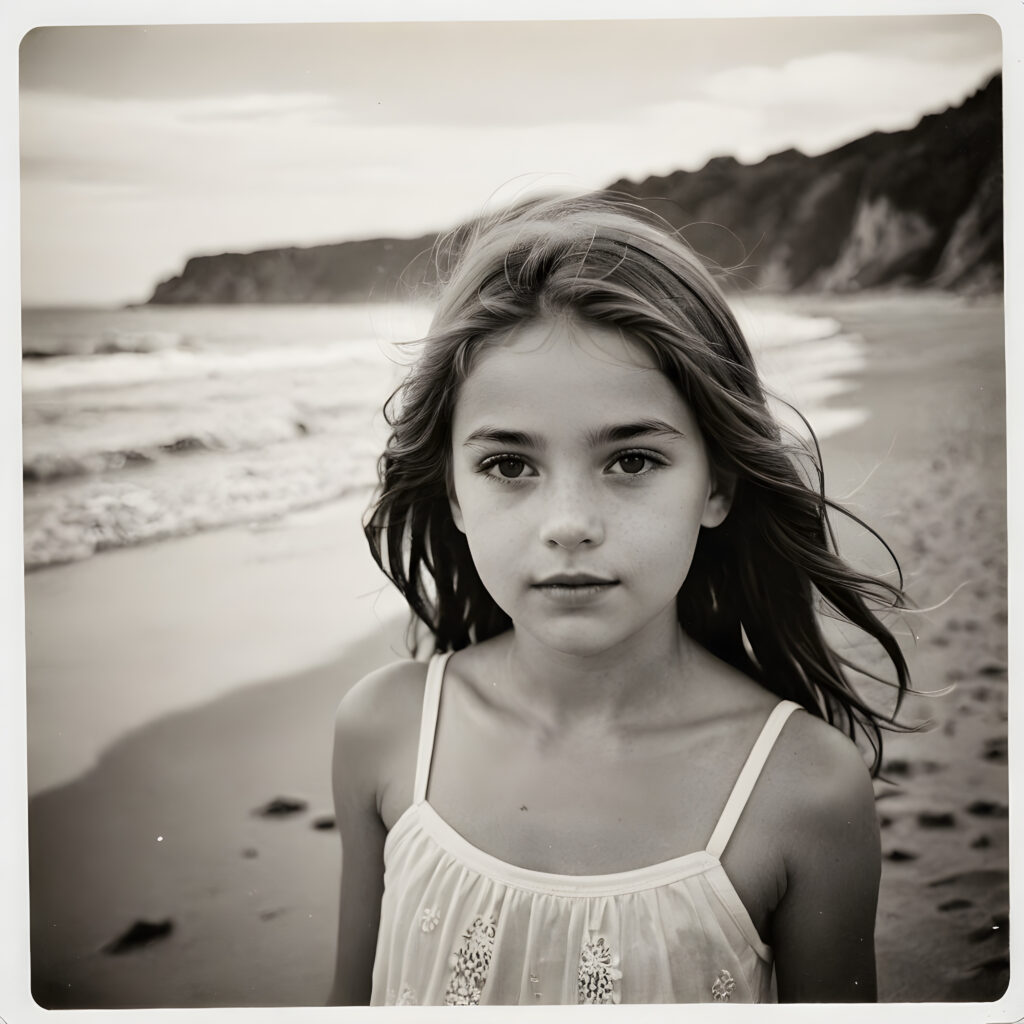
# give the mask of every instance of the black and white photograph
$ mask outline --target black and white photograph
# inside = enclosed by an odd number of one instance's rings
[[[18,382],[9,536],[22,603],[9,634],[10,809],[23,824],[4,874],[18,956],[0,1015],[11,1023],[72,1011],[302,1007],[613,1004],[683,1015],[699,1003],[875,1004],[854,1013],[956,1004],[959,1020],[1008,1021],[1024,1013],[1019,955],[1010,969],[1011,728],[1007,390],[1013,267],[1007,258],[1013,136],[1009,34],[1022,12],[915,5],[771,12],[639,4],[634,12],[377,13],[177,14],[139,3],[136,16],[95,3],[17,28],[16,215]]]

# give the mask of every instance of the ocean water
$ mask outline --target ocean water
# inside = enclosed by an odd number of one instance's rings
[[[424,304],[315,306],[146,307],[123,310],[79,309],[26,309],[23,315],[23,461],[26,569],[80,559],[104,550],[236,523],[257,524],[358,491],[370,492],[376,480],[376,461],[388,432],[380,408],[401,379],[413,352],[402,345],[423,335],[432,311]],[[771,389],[799,406],[822,437],[860,421],[861,410],[827,406],[863,363],[863,342],[831,318],[799,316],[779,300],[746,301],[737,312]],[[780,415],[798,424],[781,406]]]

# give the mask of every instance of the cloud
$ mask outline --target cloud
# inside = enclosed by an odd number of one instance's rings
[[[280,123],[287,120],[310,121],[325,113],[337,113],[341,107],[337,97],[313,93],[248,93],[240,95],[189,98],[174,102],[163,101],[162,107],[173,112],[183,121],[197,121],[241,122],[255,120],[265,120]]]
[[[901,54],[834,51],[792,59],[777,67],[750,65],[726,69],[707,77],[700,90],[709,99],[758,110],[763,120],[763,134],[776,138],[780,144],[796,145],[810,153],[821,152],[870,130],[894,130],[912,126],[924,111],[937,111],[962,101],[999,67],[991,52],[957,63],[911,57]]]

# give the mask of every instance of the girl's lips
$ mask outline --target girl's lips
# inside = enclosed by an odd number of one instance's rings
[[[559,608],[565,610],[582,610],[601,603],[601,599],[619,585],[619,580],[597,577],[585,574],[562,574],[549,577],[532,585],[531,589],[535,591],[548,608]]]
[[[614,579],[605,578],[584,574],[556,574],[532,584],[536,588],[562,588],[569,589],[606,587],[615,585],[619,582]]]

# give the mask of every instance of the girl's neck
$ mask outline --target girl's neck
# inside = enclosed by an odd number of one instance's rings
[[[678,701],[699,649],[679,626],[672,608],[670,619],[656,621],[627,641],[593,655],[566,654],[543,645],[528,634],[512,630],[504,648],[504,674],[533,714],[557,728],[587,723],[599,729],[603,723],[626,727],[656,718],[668,698]]]

